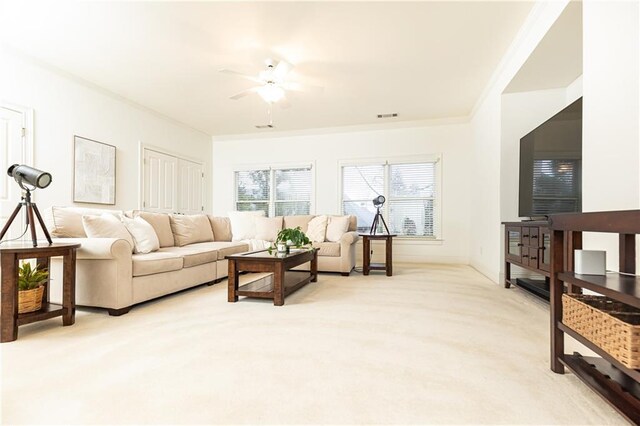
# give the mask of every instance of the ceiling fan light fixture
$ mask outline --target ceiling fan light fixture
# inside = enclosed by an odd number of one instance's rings
[[[270,103],[275,103],[284,98],[286,92],[280,87],[274,84],[270,83],[258,88],[257,92],[265,102]]]

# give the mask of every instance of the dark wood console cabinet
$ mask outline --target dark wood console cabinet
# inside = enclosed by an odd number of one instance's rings
[[[551,358],[550,367],[553,372],[563,374],[566,367],[589,387],[600,395],[615,409],[634,424],[640,424],[640,370],[628,368],[615,357],[568,326],[564,322],[562,297],[566,286],[568,294],[578,293],[582,289],[587,289],[640,310],[640,278],[637,274],[636,263],[636,235],[640,234],[640,210],[600,212],[552,215],[549,220],[552,231],[551,278],[551,301],[550,305],[551,323]],[[618,234],[619,246],[619,273],[609,273],[602,275],[576,275],[573,263],[573,249],[581,243],[582,232]],[[582,356],[579,352],[565,353],[565,337],[573,338],[594,352],[597,356]],[[624,345],[621,339],[617,344]]]
[[[549,286],[551,251],[551,235],[548,222],[544,221],[528,221],[526,222],[503,222],[505,229],[505,288],[515,285],[526,289],[540,297],[549,300]],[[522,278],[516,280],[512,279],[512,264],[544,276],[544,280]]]

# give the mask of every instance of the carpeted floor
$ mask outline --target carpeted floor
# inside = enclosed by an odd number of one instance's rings
[[[115,318],[100,310],[80,310],[74,326],[62,328],[60,318],[20,328],[17,342],[0,345],[2,423],[91,424],[186,424],[190,423],[331,424],[418,423],[445,424],[624,424],[624,420],[573,376],[553,374],[548,367],[548,307],[517,289],[505,290],[465,265],[395,265],[394,278],[381,275],[343,277],[327,274],[286,299],[284,307],[274,307],[270,302],[244,299],[235,304],[226,303],[226,282],[210,287],[200,287],[136,307],[127,315]]]

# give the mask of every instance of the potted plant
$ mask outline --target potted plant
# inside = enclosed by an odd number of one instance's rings
[[[299,226],[295,228],[286,228],[281,230],[278,234],[276,239],[274,243],[276,247],[277,252],[282,253],[290,253],[290,247],[300,248],[311,244],[311,242],[304,232],[302,232]],[[269,250],[271,253],[272,247]]]
[[[47,280],[49,275],[48,271],[40,269],[37,265],[34,269],[29,262],[25,262],[18,268],[18,310],[19,314],[37,311],[41,309],[44,289],[44,284]]]

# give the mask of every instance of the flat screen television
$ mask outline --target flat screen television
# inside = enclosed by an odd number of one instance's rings
[[[581,212],[582,208],[582,97],[543,123],[520,140],[519,216],[534,218],[547,216],[554,213],[573,212]]]

